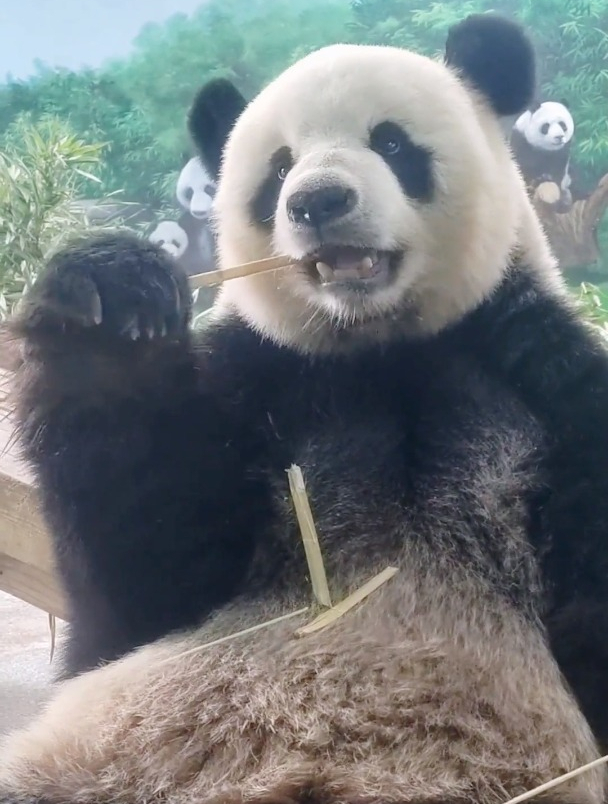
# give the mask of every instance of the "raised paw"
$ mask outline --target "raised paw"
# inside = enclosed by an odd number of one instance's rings
[[[135,341],[176,336],[183,332],[188,323],[191,303],[187,278],[170,257],[157,247],[130,234],[123,232],[97,235],[76,241],[53,257],[24,298],[18,318],[21,325],[27,331],[58,325],[63,329],[85,328]]]

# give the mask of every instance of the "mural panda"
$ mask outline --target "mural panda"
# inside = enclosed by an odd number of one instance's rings
[[[193,265],[191,270],[188,265],[188,273],[198,273],[215,268],[215,243],[211,223],[212,206],[216,190],[215,181],[210,177],[198,156],[190,159],[184,167],[179,175],[176,187],[176,196],[179,203],[184,212],[178,222],[187,235],[190,243],[194,245],[199,256],[198,267]]]
[[[21,444],[34,469],[73,617],[62,683],[44,714],[28,728],[8,737],[0,752],[0,800],[5,804],[187,802],[495,804],[598,757],[598,743],[575,697],[589,696],[605,727],[603,640],[607,564],[599,534],[605,532],[605,460],[587,476],[589,418],[606,429],[607,356],[570,309],[555,266],[500,127],[499,117],[522,111],[534,89],[532,48],[518,26],[494,15],[472,16],[450,31],[444,65],[399,48],[337,45],[312,53],[287,70],[247,105],[225,80],[208,85],[197,98],[189,122],[208,169],[219,174],[216,210],[222,266],[284,252],[294,258],[291,269],[226,282],[206,330],[191,334],[187,278],[163,250],[128,235],[97,235],[57,254],[25,299],[12,331],[26,346],[16,405]],[[321,541],[332,599],[337,602],[389,564],[400,571],[364,602],[326,629],[298,639],[293,634],[307,612],[218,644],[213,641],[299,610],[311,601],[306,559],[291,507],[285,470],[294,462],[302,467]],[[605,772],[597,768],[544,794],[544,802],[603,803]],[[570,691],[555,657],[560,661],[583,686]]]
[[[572,116],[565,104],[553,101],[546,101],[522,113],[515,122],[512,129],[511,142],[515,157],[529,186],[534,190],[540,183],[549,182],[559,187],[560,195],[557,204],[567,210],[572,204],[570,165],[570,151],[575,128]]]
[[[185,253],[188,248],[189,242],[188,236],[177,222],[168,220],[164,220],[159,222],[149,237],[150,242],[162,248],[178,262]]]
[[[198,155],[190,159],[182,169],[179,175],[176,186],[176,198],[183,212],[178,221],[163,220],[159,222],[149,236],[150,242],[161,247],[175,259],[183,270],[190,276],[215,269],[216,260],[214,235],[211,222],[212,205],[216,189],[215,181],[205,169]],[[209,288],[202,288],[194,291],[193,298],[195,309],[205,309],[212,304],[216,290]]]

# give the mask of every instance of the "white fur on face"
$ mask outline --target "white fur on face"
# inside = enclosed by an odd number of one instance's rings
[[[559,150],[569,143],[574,133],[574,121],[569,111],[563,104],[556,102],[545,102],[534,112],[528,110],[517,119],[515,126],[524,136],[530,145],[548,151],[555,151]]]
[[[194,156],[183,168],[178,178],[176,190],[177,199],[181,207],[197,219],[207,219],[211,212],[215,190],[215,184],[203,166],[199,158]]]
[[[150,235],[149,238],[150,242],[161,247],[174,258],[179,259],[185,252],[188,246],[188,237],[185,231],[176,222],[170,221],[161,221]]]
[[[221,289],[218,312],[235,307],[259,331],[304,351],[336,349],[336,342],[393,338],[396,331],[414,334],[435,332],[476,306],[499,283],[513,251],[534,251],[545,267],[554,265],[540,227],[531,226],[529,201],[498,122],[487,106],[444,65],[411,52],[385,47],[334,45],[315,52],[288,69],[250,104],[235,126],[225,150],[222,172],[215,203],[221,264],[229,266],[283,252],[297,260],[306,254],[307,242],[287,218],[285,203],[290,194],[311,184],[347,183],[357,191],[359,201],[341,227],[342,244],[405,252],[392,283],[356,297],[345,298],[327,290],[299,264],[283,271],[231,281]],[[400,125],[415,144],[431,151],[435,191],[430,204],[409,199],[383,159],[368,147],[370,130],[385,120]],[[287,145],[295,161],[283,184],[272,228],[265,228],[253,220],[251,204],[268,174],[271,155]]]

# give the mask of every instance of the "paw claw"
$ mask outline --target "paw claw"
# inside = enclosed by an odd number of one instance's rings
[[[122,329],[121,333],[129,338],[134,341],[139,339],[141,333],[137,317],[131,317]]]
[[[102,322],[103,316],[101,299],[99,293],[96,291],[92,299],[92,319],[94,325],[100,325]]]

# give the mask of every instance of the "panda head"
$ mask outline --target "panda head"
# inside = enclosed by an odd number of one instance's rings
[[[574,132],[574,122],[571,114],[565,105],[559,102],[548,101],[538,105],[535,109],[525,111],[516,121],[514,126],[532,147],[545,151],[558,151],[565,147],[572,139]]]
[[[175,259],[179,259],[186,252],[188,245],[188,237],[186,232],[174,221],[165,220],[159,222],[148,238],[150,242],[162,248]]]
[[[294,259],[292,268],[231,281],[222,287],[218,309],[235,310],[254,327],[275,340],[309,351],[394,337],[395,330],[414,334],[435,332],[476,306],[500,281],[514,252],[532,240],[539,256],[550,258],[501,129],[500,117],[521,113],[535,90],[532,46],[517,25],[494,15],[476,15],[450,30],[444,63],[393,47],[333,45],[311,53],[284,72],[247,105],[228,81],[213,82],[199,93],[190,113],[190,131],[208,168],[220,178],[214,208],[221,265],[228,266],[283,253]]]
[[[214,182],[198,157],[192,157],[183,168],[178,178],[176,189],[177,200],[183,209],[199,220],[207,220],[210,215],[216,188]]]

